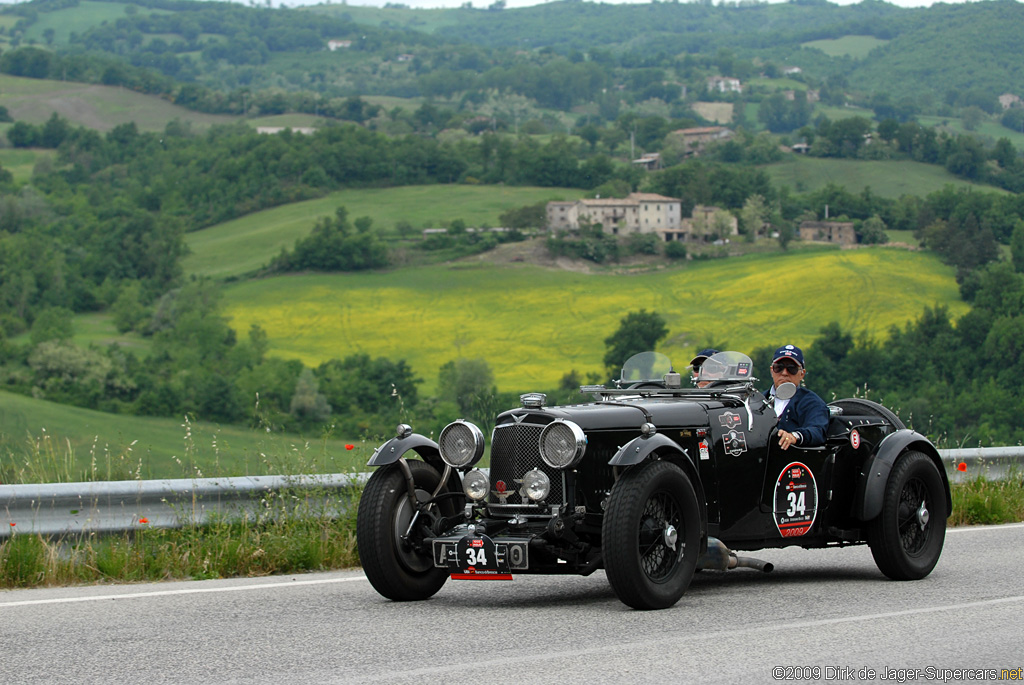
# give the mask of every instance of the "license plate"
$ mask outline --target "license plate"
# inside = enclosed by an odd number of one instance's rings
[[[511,571],[528,568],[526,542],[502,542],[496,543],[486,535],[468,535],[456,541],[434,541],[436,565],[449,568],[453,579],[511,579]]]

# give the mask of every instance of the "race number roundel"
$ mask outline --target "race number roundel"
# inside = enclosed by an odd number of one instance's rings
[[[783,537],[795,537],[805,535],[813,525],[816,515],[816,505],[817,495],[816,484],[813,474],[807,466],[799,462],[792,462],[782,470],[776,482],[774,496],[774,517],[778,530]]]

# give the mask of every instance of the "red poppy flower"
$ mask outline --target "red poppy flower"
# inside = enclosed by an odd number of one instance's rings
[[[12,527],[16,526],[16,523],[12,522],[11,521],[9,525]]]
[[[139,519],[139,523],[142,524],[147,524],[149,523],[148,518],[144,517],[140,518]]]
[[[346,444],[345,448],[347,449],[345,450],[352,450],[354,449],[354,445],[352,444]]]
[[[962,472],[966,472],[967,471],[967,467],[966,463],[962,462],[961,462],[957,465],[957,469]]]

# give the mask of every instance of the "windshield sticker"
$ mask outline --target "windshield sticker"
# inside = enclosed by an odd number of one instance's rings
[[[775,485],[774,502],[774,516],[777,528],[783,537],[804,536],[812,527],[816,516],[816,504],[817,494],[815,477],[807,466],[799,462],[794,462],[787,465],[781,472]]]
[[[745,435],[743,432],[733,430],[723,435],[723,445],[725,452],[733,456],[738,456],[747,450]]]
[[[742,377],[747,377],[750,375],[751,363],[742,362],[737,365],[737,376]]]

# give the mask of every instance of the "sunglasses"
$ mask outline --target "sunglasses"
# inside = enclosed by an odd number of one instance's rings
[[[777,362],[772,364],[771,369],[776,373],[782,373],[784,372],[793,375],[797,374],[800,370],[800,366],[794,362]]]

